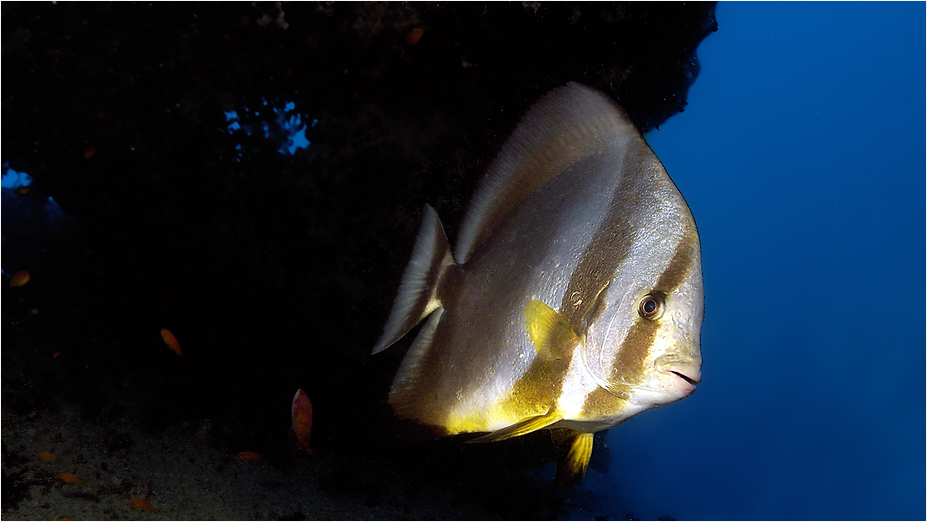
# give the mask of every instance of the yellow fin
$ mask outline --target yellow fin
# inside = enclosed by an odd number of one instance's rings
[[[500,429],[478,438],[467,441],[469,443],[480,443],[500,441],[524,435],[550,426],[562,420],[562,416],[555,413],[550,413],[543,415],[529,417],[507,427]]]
[[[550,433],[558,450],[558,463],[555,482],[559,487],[570,487],[580,480],[584,475],[591,457],[594,439],[594,434],[574,431],[575,430],[555,430]]]
[[[562,359],[571,352],[574,347],[580,343],[580,339],[565,319],[549,306],[540,300],[533,299],[525,306],[525,317],[526,329],[538,355],[545,360],[553,360]]]

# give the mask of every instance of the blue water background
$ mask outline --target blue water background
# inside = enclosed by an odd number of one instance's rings
[[[687,109],[647,137],[689,203],[701,233],[706,305],[702,336],[703,380],[692,398],[640,416],[610,431],[608,439],[613,461],[609,470],[619,506],[645,519],[665,516],[692,519],[925,519],[925,365],[924,318],[925,76],[925,3],[801,3],[722,3],[716,8],[720,31],[708,37],[697,50],[703,70],[691,90]]]

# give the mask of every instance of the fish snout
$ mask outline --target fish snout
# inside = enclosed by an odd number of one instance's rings
[[[700,364],[693,361],[682,361],[678,359],[666,359],[661,357],[655,362],[655,366],[658,371],[664,374],[673,376],[671,388],[687,396],[695,391],[696,385],[700,382],[701,378]]]
[[[666,369],[665,371],[674,374],[687,382],[693,386],[696,386],[701,380],[700,368],[697,366],[687,366],[674,369]]]

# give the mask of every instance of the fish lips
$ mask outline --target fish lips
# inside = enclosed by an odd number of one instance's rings
[[[701,379],[700,363],[670,359],[659,358],[655,363],[656,369],[661,373],[673,376],[671,383],[673,390],[684,397],[693,394],[697,386]]]

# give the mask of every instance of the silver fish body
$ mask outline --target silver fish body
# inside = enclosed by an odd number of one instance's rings
[[[603,93],[575,82],[549,92],[528,111],[488,170],[464,219],[453,256],[436,212],[426,205],[423,223],[391,314],[373,353],[386,349],[422,320],[428,318],[397,371],[389,398],[398,416],[445,429],[446,433],[490,432],[477,441],[500,440],[546,428],[561,434],[555,438],[563,452],[557,477],[572,481],[583,475],[592,450],[592,433],[610,428],[643,411],[675,402],[691,394],[700,378],[701,359],[699,341],[704,304],[698,232],[690,211],[664,168],[622,109]]]

